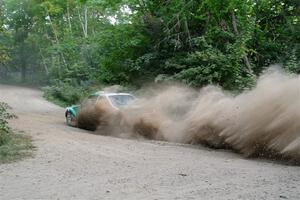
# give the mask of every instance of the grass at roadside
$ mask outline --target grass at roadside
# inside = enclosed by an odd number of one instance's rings
[[[7,133],[0,133],[0,142],[1,140],[0,149],[0,163],[3,163],[15,161],[32,155],[32,151],[34,147],[32,143],[32,139],[28,136],[27,136],[20,134],[16,134],[11,132]]]
[[[27,136],[20,134],[13,133],[12,129],[9,127],[7,119],[8,120],[13,118],[17,117],[7,111],[11,108],[8,105],[8,104],[0,102],[0,163],[9,162],[17,160],[31,155],[33,147],[31,138]]]

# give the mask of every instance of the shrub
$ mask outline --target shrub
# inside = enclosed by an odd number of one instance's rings
[[[75,104],[82,100],[82,98],[88,94],[89,93],[89,89],[87,87],[68,84],[69,83],[62,83],[46,87],[42,90],[44,90],[44,97],[49,100],[61,106],[69,106],[67,105]]]
[[[0,102],[0,146],[8,142],[8,141],[10,137],[10,131],[11,131],[7,121],[9,119],[16,117],[16,116],[9,113],[6,111],[11,108],[6,103]]]

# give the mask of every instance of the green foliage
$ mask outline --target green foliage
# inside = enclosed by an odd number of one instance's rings
[[[172,75],[167,79],[178,80],[182,81],[191,86],[196,87],[203,86],[209,84],[217,84],[221,86],[226,89],[242,90],[248,88],[253,82],[254,77],[250,75],[241,63],[242,58],[243,54],[237,51],[236,44],[227,44],[223,51],[215,47],[211,44],[208,44],[205,38],[201,37],[197,38],[194,38],[192,42],[195,46],[197,50],[194,51],[186,55],[179,60],[175,59],[170,59],[166,61],[165,67],[171,69],[176,69],[174,75]]]
[[[285,65],[286,70],[292,73],[296,73],[300,74],[300,60],[298,59],[297,58],[295,54],[295,51],[293,51],[290,55],[290,56],[286,64]]]
[[[0,39],[0,53],[1,59],[0,68],[1,76],[8,78],[37,82],[51,86],[45,91],[48,98],[60,99],[64,102],[73,103],[79,100],[84,93],[86,82],[99,82],[103,84],[118,84],[139,87],[146,82],[173,80],[183,82],[194,87],[201,87],[207,84],[217,84],[226,89],[240,91],[251,87],[260,73],[271,64],[282,64],[286,70],[295,73],[300,73],[300,2],[296,0],[249,0],[242,2],[238,0],[221,1],[217,0],[184,0],[162,1],[116,0],[112,1],[82,0],[25,0],[20,3],[16,0],[3,0],[0,17],[1,27],[0,37],[5,38],[2,43]]]

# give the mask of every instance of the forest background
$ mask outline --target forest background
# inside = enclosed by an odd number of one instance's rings
[[[45,96],[64,105],[78,102],[83,96],[101,86],[117,84],[132,89],[137,89],[148,83],[160,83],[166,81],[175,81],[184,83],[192,87],[199,88],[208,84],[218,85],[226,90],[238,92],[251,88],[255,83],[257,76],[272,64],[280,64],[287,72],[300,73],[300,0],[136,0],[0,0],[0,82],[17,83],[44,86]]]

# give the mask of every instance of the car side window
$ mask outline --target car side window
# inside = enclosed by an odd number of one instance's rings
[[[94,96],[90,96],[88,99],[88,103],[95,104],[97,102],[98,96],[92,95]]]
[[[99,103],[99,102],[103,101],[104,98],[102,98],[104,97],[99,95],[97,98],[97,99],[95,103]]]
[[[81,104],[83,106],[92,105],[96,103],[98,96],[92,95],[90,96],[84,100]]]

